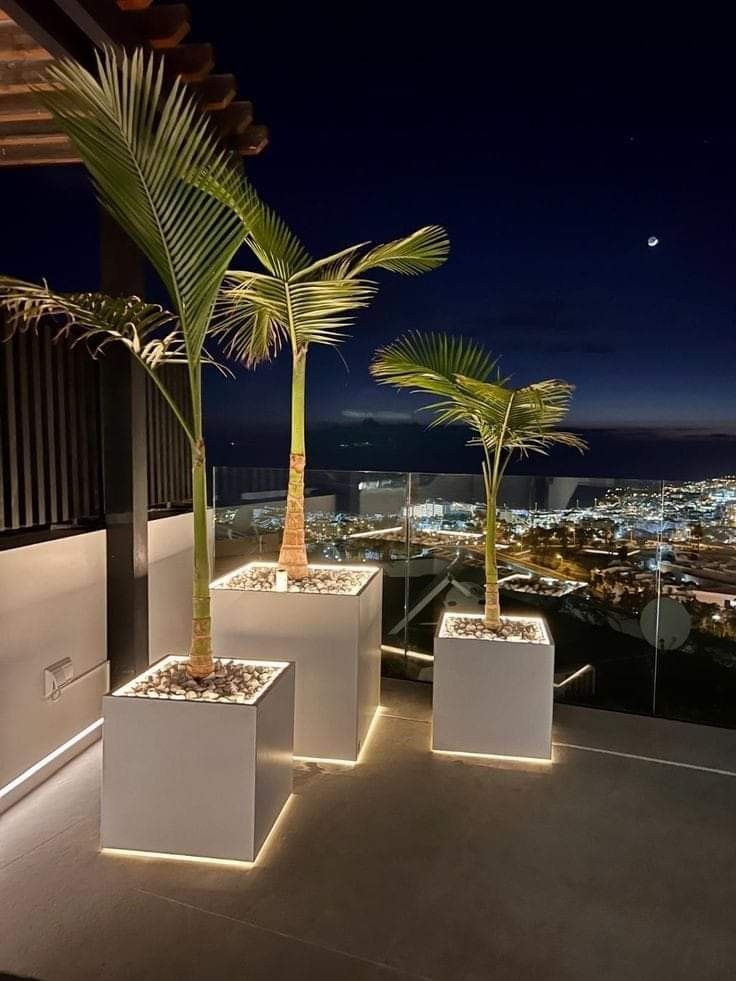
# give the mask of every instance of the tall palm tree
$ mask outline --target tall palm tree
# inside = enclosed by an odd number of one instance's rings
[[[424,227],[404,238],[373,247],[366,241],[315,261],[297,237],[275,213],[261,201],[248,183],[243,181],[237,196],[226,192],[207,174],[199,184],[238,210],[246,233],[246,241],[262,267],[259,272],[228,271],[219,302],[218,333],[228,339],[227,353],[250,368],[272,359],[286,343],[290,347],[292,363],[290,460],[285,525],[278,563],[293,578],[303,578],[309,572],[305,541],[304,503],[306,370],[308,350],[313,343],[336,347],[347,339],[346,329],[352,325],[354,312],[368,306],[379,289],[377,283],[365,275],[374,270],[381,269],[405,275],[417,275],[441,266],[449,253],[449,244],[445,230],[437,226]]]
[[[202,416],[202,365],[208,361],[204,346],[217,296],[227,268],[244,237],[242,217],[224,200],[207,193],[190,178],[205,171],[220,188],[239,188],[240,170],[232,155],[221,146],[210,122],[181,82],[166,87],[162,64],[138,50],[131,57],[109,48],[97,57],[96,76],[72,60],[54,63],[45,74],[48,87],[37,96],[72,141],[91,178],[99,200],[150,261],[169,294],[173,316],[135,298],[119,300],[97,294],[65,295],[5,277],[0,282],[0,290],[15,326],[46,313],[63,316],[67,327],[100,341],[125,343],[161,390],[190,441],[192,465],[194,542],[192,637],[188,667],[193,677],[204,677],[213,670],[209,589],[210,573],[207,529],[205,455]],[[180,407],[167,389],[158,368],[173,361],[187,365],[189,405]]]
[[[469,444],[481,446],[483,453],[482,467],[487,509],[485,545],[485,624],[491,628],[501,625],[496,550],[496,519],[498,491],[507,466],[514,455],[524,456],[533,452],[545,454],[551,445],[560,444],[584,450],[587,444],[577,435],[555,429],[568,412],[573,386],[560,380],[546,380],[515,389],[498,371],[498,361],[475,342],[442,334],[423,334],[412,332],[376,352],[370,370],[377,382],[434,396],[438,399],[423,407],[435,414],[431,426],[462,424],[474,433]]]

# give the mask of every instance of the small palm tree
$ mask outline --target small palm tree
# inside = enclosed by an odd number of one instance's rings
[[[308,574],[304,513],[304,475],[306,463],[305,418],[307,353],[312,344],[336,347],[345,341],[355,311],[369,306],[379,287],[365,275],[373,270],[380,269],[413,276],[440,267],[449,253],[449,243],[444,229],[436,226],[423,227],[407,237],[370,248],[370,243],[361,243],[315,261],[293,232],[264,204],[245,181],[237,198],[227,194],[207,174],[200,184],[237,209],[242,219],[247,242],[263,269],[257,272],[228,271],[219,302],[218,334],[227,339],[227,353],[250,368],[272,359],[285,343],[291,348],[292,364],[290,463],[285,525],[278,564],[293,578],[302,578]]]
[[[481,446],[484,456],[482,465],[487,509],[485,547],[485,624],[492,629],[501,625],[496,552],[496,519],[498,491],[507,466],[516,453],[523,456],[533,452],[545,454],[550,446],[558,444],[585,450],[586,444],[579,436],[555,429],[568,412],[573,386],[559,380],[546,380],[515,389],[498,372],[496,359],[474,342],[441,334],[410,333],[376,352],[370,371],[377,382],[436,396],[437,400],[423,407],[435,413],[431,426],[459,424],[467,426],[474,434],[469,444]]]
[[[37,323],[41,315],[63,316],[66,330],[77,330],[99,347],[112,342],[125,344],[158,386],[190,441],[192,464],[194,541],[192,638],[188,666],[193,677],[204,677],[213,670],[209,588],[210,572],[207,528],[205,456],[202,413],[202,366],[209,361],[204,346],[218,292],[227,269],[245,234],[240,216],[228,203],[205,192],[191,177],[205,172],[224,189],[239,189],[240,171],[231,154],[221,147],[210,122],[181,82],[165,89],[163,65],[138,50],[131,57],[109,49],[97,57],[97,77],[73,61],[58,61],[47,72],[47,86],[37,97],[72,141],[89,173],[101,205],[114,217],[152,264],[170,296],[173,315],[135,298],[117,299],[98,294],[61,295],[46,288],[5,277],[0,280],[0,298],[10,314],[10,328]],[[189,381],[189,405],[178,405],[157,370],[165,363],[185,364]]]

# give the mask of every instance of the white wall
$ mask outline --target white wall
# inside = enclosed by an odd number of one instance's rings
[[[148,525],[148,558],[149,562],[148,583],[149,607],[149,663],[169,654],[187,653],[190,641],[192,606],[193,521],[191,512],[150,521]],[[209,529],[212,536],[212,512],[210,511]]]
[[[100,717],[101,697],[106,686],[106,562],[105,531],[96,531],[0,552],[0,788]],[[63,690],[57,701],[44,698],[43,669],[66,657],[71,657],[76,681]],[[81,678],[98,664],[103,666]]]
[[[149,663],[169,654],[186,652],[189,644],[191,625],[192,594],[193,529],[191,512],[150,521],[148,525],[148,558],[149,562],[148,581],[149,611]]]
[[[101,717],[101,698],[108,687],[106,619],[106,533],[102,530],[0,551],[0,814],[101,734],[99,728],[42,769],[30,780],[4,794],[2,788]],[[149,623],[150,661],[172,652],[187,652],[191,623],[192,514],[186,513],[149,522]],[[44,698],[44,669],[67,657],[71,658],[75,680],[54,700]]]

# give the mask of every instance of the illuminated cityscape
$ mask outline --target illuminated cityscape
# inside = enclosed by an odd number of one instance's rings
[[[736,475],[695,482],[672,483],[568,478],[507,478],[498,514],[498,545],[502,600],[507,611],[543,610],[558,636],[558,664],[560,679],[590,665],[585,677],[557,695],[595,704],[629,704],[632,692],[640,691],[645,700],[654,685],[654,638],[643,635],[642,614],[656,600],[661,667],[684,671],[675,688],[684,690],[695,671],[706,663],[723,677],[723,692],[734,690],[736,676]],[[479,479],[463,475],[358,474],[335,472],[313,474],[306,508],[309,547],[312,560],[380,563],[385,570],[384,639],[388,648],[423,656],[430,654],[436,621],[447,607],[475,608],[482,600],[485,510]],[[279,471],[271,471],[271,489],[257,493],[249,489],[248,470],[238,471],[247,503],[237,506],[237,486],[228,486],[227,507],[217,508],[218,566],[224,570],[256,555],[275,559],[283,518],[283,481]],[[669,603],[686,610],[689,629],[675,640],[664,637]]]

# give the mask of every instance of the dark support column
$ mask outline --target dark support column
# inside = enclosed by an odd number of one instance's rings
[[[148,563],[147,530],[148,515],[146,386],[145,372],[122,346],[110,345],[100,359],[103,487],[107,535],[108,656],[110,661],[112,687],[120,685],[145,669],[148,664]],[[108,215],[102,211],[100,228],[101,290],[112,295],[144,295],[144,272],[142,259],[133,243]]]

